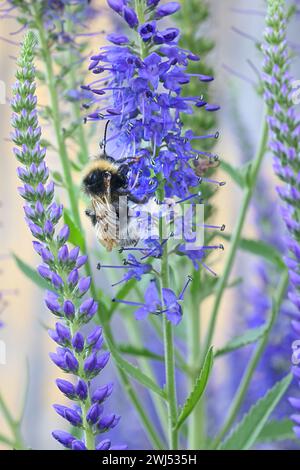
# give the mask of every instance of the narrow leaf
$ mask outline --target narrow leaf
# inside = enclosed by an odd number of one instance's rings
[[[225,161],[221,161],[221,167],[237,184],[239,186],[242,188],[243,188],[245,184],[243,176],[238,169],[234,168],[231,164]]]
[[[193,389],[187,399],[181,411],[177,422],[176,429],[179,429],[180,427],[192,412],[202,396],[204,392],[208,382],[213,363],[213,348],[211,347],[206,355],[204,363]]]
[[[293,423],[288,418],[284,420],[273,420],[265,424],[259,435],[257,439],[257,443],[262,442],[262,443],[267,442],[276,442],[286,440],[295,440],[296,438],[295,434],[293,430]]]
[[[265,396],[258,401],[249,411],[237,425],[229,436],[218,448],[220,450],[248,450],[253,446],[265,425],[269,417],[281,399],[291,383],[292,378],[291,373],[283,379],[275,384],[275,386],[268,391]]]
[[[66,209],[64,209],[64,219],[65,223],[69,226],[70,230],[70,234],[69,241],[75,246],[79,246],[82,252],[84,248],[84,238],[82,232],[75,223],[72,218],[69,211]]]
[[[268,329],[266,325],[264,325],[257,328],[250,329],[243,334],[235,337],[231,340],[222,348],[221,348],[215,352],[215,358],[231,352],[256,342],[264,336]]]
[[[135,366],[133,364],[122,358],[118,351],[110,339],[106,336],[106,341],[111,354],[115,361],[117,366],[119,367],[130,376],[138,382],[163,398],[166,399],[165,393],[155,382],[142,372]]]
[[[43,289],[47,289],[48,285],[46,281],[42,278],[39,275],[35,269],[34,269],[21,259],[15,254],[13,254],[13,257],[17,265],[21,272],[35,284],[39,287]]]
[[[146,358],[155,360],[163,362],[165,358],[161,355],[159,355],[146,348],[139,348],[129,344],[124,344],[120,343],[122,344],[118,344],[117,348],[120,353],[126,354],[134,356],[144,357]]]

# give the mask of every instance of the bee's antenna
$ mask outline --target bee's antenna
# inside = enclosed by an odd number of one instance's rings
[[[103,145],[103,151],[105,156],[106,156],[106,152],[107,136],[108,128],[110,121],[109,119],[106,123],[104,132]]]

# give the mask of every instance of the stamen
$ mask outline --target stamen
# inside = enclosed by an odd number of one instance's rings
[[[200,248],[203,250],[212,250],[217,249],[224,250],[224,245],[222,244],[218,244],[220,245],[204,246]]]
[[[127,301],[120,299],[113,298],[112,301],[112,302],[117,303],[121,303],[126,305],[137,306],[144,306],[144,304],[143,303]]]
[[[188,276],[188,278],[185,285],[184,286],[181,293],[178,298],[178,300],[183,300],[184,294],[188,286],[192,281],[193,280],[192,276]]]
[[[226,185],[226,182],[225,181],[221,181],[221,182],[207,178],[200,177],[199,179],[199,183],[203,182],[202,181],[213,184],[220,186],[220,187]]]
[[[189,140],[196,140],[213,139],[218,139],[219,137],[219,133],[218,130],[215,134],[211,134],[199,136],[194,136]]]
[[[213,225],[203,224],[204,225],[200,225],[198,226],[203,226],[205,228],[209,229],[213,229],[220,230],[221,232],[225,231],[226,226],[225,225],[224,223],[222,226]]]
[[[200,262],[201,265],[209,272],[214,276],[217,277],[217,275],[208,265],[203,262]]]
[[[198,194],[194,194],[187,197],[178,201],[176,201],[176,204],[179,204],[188,200],[190,200],[197,197],[201,197],[201,192],[196,193]]]

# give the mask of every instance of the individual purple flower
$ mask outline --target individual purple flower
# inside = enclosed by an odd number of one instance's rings
[[[131,279],[141,280],[141,279],[144,274],[148,274],[152,272],[152,267],[150,264],[146,264],[139,261],[131,254],[129,254],[127,260],[124,260],[123,266],[105,265],[98,263],[97,268],[100,270],[104,268],[126,270],[126,272],[121,280],[112,285],[114,286],[127,281]]]
[[[144,295],[145,301],[144,303],[115,299],[112,301],[124,304],[139,307],[135,312],[135,317],[137,320],[141,320],[145,318],[150,314],[159,315],[165,314],[167,318],[172,324],[177,325],[179,324],[182,318],[182,308],[180,302],[184,299],[184,294],[188,286],[192,279],[189,277],[182,291],[178,297],[171,288],[162,288],[162,299],[159,293],[154,279],[149,284]]]
[[[300,152],[299,138],[300,128],[300,116],[296,113],[292,97],[292,78],[289,71],[290,60],[288,43],[286,38],[287,30],[288,11],[283,0],[277,0],[269,3],[269,7],[267,19],[267,26],[265,34],[265,43],[262,47],[264,55],[264,73],[263,77],[264,87],[264,98],[268,108],[268,123],[270,131],[269,146],[273,154],[273,166],[276,174],[284,185],[277,188],[277,192],[283,203],[282,210],[282,216],[287,228],[286,245],[290,251],[290,255],[285,259],[290,275],[291,291],[289,296],[295,307],[296,311],[292,325],[295,333],[295,337],[299,339],[300,319],[300,307],[299,303],[300,287],[299,281],[300,277],[300,249],[299,200],[299,167],[298,163]],[[296,424],[295,431],[299,438],[299,429],[297,421],[293,415]],[[298,368],[294,366],[293,370],[297,378]]]
[[[34,53],[36,42],[34,33],[30,32],[25,36],[17,73],[17,81],[12,102],[14,135],[13,139],[18,148],[14,153],[22,166],[18,172],[24,184],[21,194],[26,202],[25,208],[26,220],[33,234],[38,240],[34,241],[35,251],[41,256],[42,262],[37,271],[48,283],[49,289],[46,293],[45,302],[50,311],[58,318],[54,329],[48,332],[58,345],[56,352],[50,354],[52,361],[64,372],[73,376],[70,380],[58,379],[56,383],[60,391],[71,400],[75,401],[74,407],[54,405],[55,411],[73,426],[85,429],[82,441],[63,431],[54,431],[52,436],[66,448],[75,450],[96,449],[96,435],[117,425],[117,420],[107,422],[107,426],[102,429],[100,424],[101,416],[99,405],[97,414],[91,404],[92,396],[91,382],[106,365],[109,358],[109,352],[101,353],[102,339],[102,330],[98,327],[88,334],[82,326],[88,324],[99,308],[94,298],[82,298],[88,293],[91,283],[90,277],[81,277],[80,270],[87,262],[87,257],[80,255],[77,247],[71,249],[66,243],[71,232],[66,224],[60,230],[57,225],[62,217],[62,207],[54,203],[54,188],[52,183],[47,184],[49,172],[46,166],[44,150],[40,146],[41,135],[36,110],[37,102],[34,95],[35,85]],[[26,184],[24,175],[28,175],[28,182]],[[39,172],[35,167],[39,161]]]
[[[173,14],[177,12],[180,8],[180,4],[177,2],[172,1],[162,5],[158,6],[155,12],[155,17],[158,19],[160,19],[166,16],[172,15]]]
[[[143,41],[146,42],[151,40],[156,31],[156,22],[154,21],[150,21],[140,26],[138,31]]]

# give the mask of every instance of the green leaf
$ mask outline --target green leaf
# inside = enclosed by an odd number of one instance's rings
[[[126,360],[122,358],[118,351],[112,342],[110,338],[106,337],[106,341],[109,349],[114,360],[115,360],[116,364],[122,371],[126,373],[138,382],[163,398],[166,399],[166,395],[164,391],[150,378],[131,363]]]
[[[283,379],[275,384],[275,386],[268,391],[263,398],[260,399],[249,411],[237,425],[229,436],[218,448],[218,450],[247,450],[251,448],[256,441],[271,414],[283,396],[290,384],[293,376],[290,374]]]
[[[121,353],[127,354],[129,355],[142,357],[163,362],[164,360],[164,356],[160,355],[157,354],[146,348],[139,348],[129,344],[125,344],[119,343],[117,346],[118,351]]]
[[[235,181],[239,187],[243,188],[245,184],[245,182],[243,176],[240,171],[236,168],[235,168],[229,163],[225,161],[221,161],[221,168]]]
[[[192,412],[202,396],[204,392],[208,382],[213,363],[213,348],[211,347],[206,355],[203,366],[197,379],[193,389],[187,399],[181,411],[176,425],[176,429],[179,429],[180,427]]]
[[[74,246],[79,246],[81,251],[84,251],[84,237],[81,230],[80,230],[71,217],[69,210],[65,209],[64,210],[64,219],[65,223],[69,226],[70,231],[70,235],[69,240]]]
[[[276,266],[282,271],[282,270],[286,269],[285,263],[283,262],[282,257],[278,250],[266,243],[260,240],[248,239],[242,238],[239,243],[239,246],[242,250],[263,258],[270,262]],[[231,236],[228,234],[221,233],[220,236],[225,239],[230,241]]]
[[[21,259],[15,254],[13,254],[13,257],[18,267],[23,274],[39,287],[45,290],[49,287],[47,282],[42,278],[39,275],[35,269],[34,269]]]
[[[76,171],[79,172],[81,172],[83,168],[83,166],[82,165],[77,163],[72,160],[71,163],[72,168]]]
[[[52,178],[55,184],[59,186],[66,186],[64,185],[64,181],[63,177],[60,172],[56,171],[55,171],[53,172],[52,173]]]
[[[276,442],[286,440],[295,440],[296,438],[295,434],[293,430],[293,423],[288,418],[284,420],[272,420],[265,424],[258,437],[256,442]]]
[[[264,325],[257,328],[250,329],[243,334],[235,337],[231,340],[222,348],[221,348],[215,352],[215,358],[231,352],[233,351],[254,343],[261,339],[268,330],[268,326]]]

